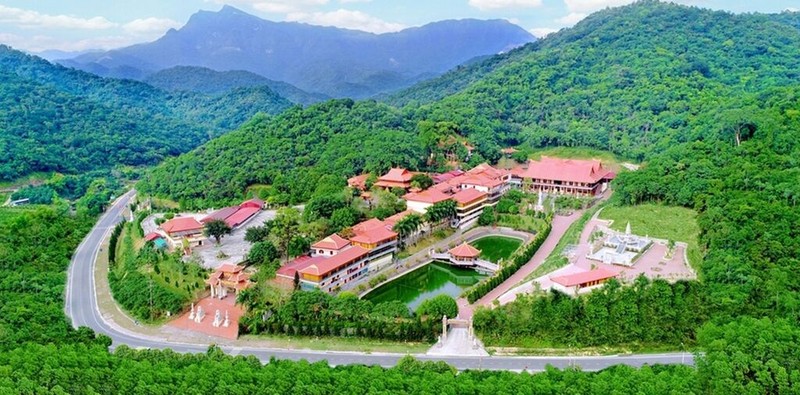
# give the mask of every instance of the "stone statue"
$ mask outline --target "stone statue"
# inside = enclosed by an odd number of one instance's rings
[[[219,327],[221,323],[221,318],[220,311],[218,308],[215,313],[215,317],[213,323],[211,324],[215,327]]]
[[[196,315],[195,316],[195,320],[194,318],[195,323],[200,323],[203,319],[205,315],[205,313],[202,307],[203,306],[198,306]]]
[[[189,320],[194,320],[195,318],[195,307],[193,302],[191,305],[190,316],[189,314],[189,318],[188,316]]]
[[[626,230],[625,231],[626,235],[631,235],[631,226],[629,221],[626,226]]]
[[[225,316],[223,324],[223,327],[229,327],[230,324],[228,311],[226,309],[225,314]]]

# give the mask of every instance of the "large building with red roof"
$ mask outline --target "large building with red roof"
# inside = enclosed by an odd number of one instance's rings
[[[512,171],[515,182],[528,192],[543,192],[553,194],[565,194],[579,196],[595,196],[605,191],[609,182],[615,177],[614,173],[603,167],[599,160],[584,160],[552,158],[543,156],[537,161],[531,160],[525,166],[517,168]]]
[[[184,240],[188,242],[190,247],[202,245],[205,238],[203,234],[204,225],[191,216],[176,217],[161,224],[160,227],[165,233],[170,244],[174,248],[181,248]]]
[[[377,271],[392,263],[397,247],[397,234],[390,229],[393,225],[377,219],[370,219],[352,227],[352,234],[349,239],[335,233],[312,244],[310,255],[299,257],[279,269],[276,274],[278,281],[283,284],[293,284],[297,280],[301,289],[320,289],[326,292],[335,292],[347,285],[362,279],[369,273]]]
[[[502,195],[512,187],[512,177],[511,172],[495,168],[485,163],[464,172],[459,170],[445,173],[434,178],[435,184],[425,191],[407,194],[403,197],[406,201],[408,209],[424,214],[430,206],[441,201],[452,200],[456,202],[457,214],[453,226],[463,227],[472,225],[480,215],[485,207],[496,204]]]
[[[265,204],[262,200],[253,198],[245,201],[238,206],[225,207],[215,211],[203,218],[200,222],[204,224],[214,220],[220,220],[225,221],[227,225],[233,229],[240,227],[256,216],[256,214],[264,208]]]
[[[583,289],[594,287],[601,285],[608,280],[617,276],[617,273],[602,268],[593,269],[593,270],[552,277],[550,278],[553,283],[552,288],[569,295],[575,295]]]
[[[403,168],[392,168],[385,174],[378,178],[378,180],[374,185],[385,189],[400,188],[408,190],[411,186],[411,179],[415,173]]]

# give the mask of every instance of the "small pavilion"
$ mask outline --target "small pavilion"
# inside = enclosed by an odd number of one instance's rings
[[[221,299],[225,298],[230,291],[237,295],[243,290],[248,288],[252,284],[250,281],[250,274],[244,272],[244,266],[229,264],[223,264],[214,272],[206,282],[209,286],[211,291],[211,296]]]
[[[480,255],[481,251],[476,248],[465,242],[460,245],[449,250],[448,252],[451,256],[453,260],[460,262],[474,262]]]

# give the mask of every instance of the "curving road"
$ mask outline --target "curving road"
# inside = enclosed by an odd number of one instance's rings
[[[113,340],[112,348],[119,345],[125,345],[135,348],[171,349],[177,352],[205,353],[209,345],[171,342],[126,330],[107,322],[100,313],[95,292],[94,275],[95,258],[105,237],[122,218],[122,212],[136,191],[130,191],[118,199],[99,220],[74,253],[68,272],[65,311],[75,327],[86,326],[91,328],[97,333],[105,334]],[[637,367],[647,364],[672,364],[677,363],[694,364],[691,353],[666,353],[611,356],[579,356],[565,357],[507,356],[473,357],[413,355],[420,360],[443,361],[459,369],[520,370],[539,371],[550,365],[560,368],[576,366],[586,371],[596,371],[619,363]],[[265,363],[271,358],[314,361],[327,360],[330,365],[356,364],[379,365],[387,367],[395,365],[404,354],[319,351],[243,347],[221,346],[223,350],[232,355],[253,355]]]

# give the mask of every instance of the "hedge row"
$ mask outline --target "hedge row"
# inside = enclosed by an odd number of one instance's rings
[[[116,253],[119,236],[120,236],[124,227],[125,223],[124,221],[118,223],[113,230],[109,241],[108,252],[108,260],[109,264],[114,264],[116,260]]]
[[[512,259],[510,264],[506,264],[497,272],[492,276],[482,281],[471,288],[466,292],[466,296],[469,302],[473,303],[488,293],[507,279],[517,271],[530,260],[548,236],[552,227],[552,221],[548,220],[546,227],[539,232],[534,238],[525,248],[523,252]]]

